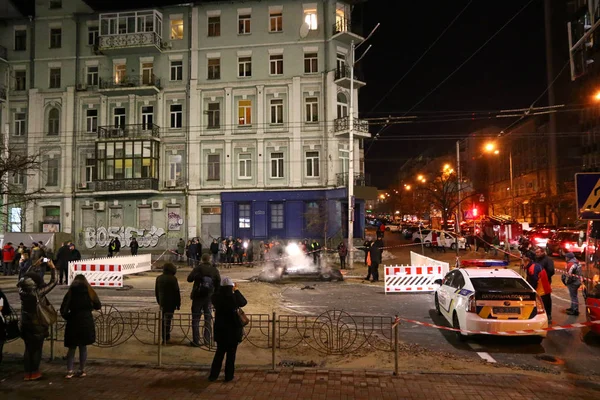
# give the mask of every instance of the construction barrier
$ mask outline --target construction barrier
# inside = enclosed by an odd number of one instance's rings
[[[81,274],[85,276],[91,286],[104,287],[123,287],[123,275],[132,274],[151,270],[151,254],[143,254],[145,255],[90,259],[69,262],[68,271],[68,282],[71,282],[75,276]]]
[[[439,266],[442,268],[442,272],[443,276],[449,272],[450,268],[449,263],[439,261],[434,259],[411,251],[411,265],[416,266]]]
[[[433,282],[438,279],[442,279],[445,274],[442,266],[384,266],[385,278],[385,293],[410,292],[430,292],[434,291],[439,287]]]

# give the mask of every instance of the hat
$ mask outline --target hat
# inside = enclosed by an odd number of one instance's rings
[[[570,252],[569,252],[564,255],[566,259],[571,259],[575,258],[575,257],[574,253]]]
[[[222,277],[221,282],[221,286],[234,286],[234,283],[232,279],[228,277]]]
[[[528,251],[524,253],[524,257],[531,260],[535,260],[536,258],[536,257],[535,253],[531,251]]]

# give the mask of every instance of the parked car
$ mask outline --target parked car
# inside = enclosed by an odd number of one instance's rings
[[[446,232],[438,232],[440,240],[444,247],[454,249],[456,249],[456,237],[454,234]],[[427,234],[427,235],[424,239],[424,243],[426,247],[431,246],[432,242],[432,231]],[[463,237],[459,237],[458,240],[459,249],[464,250],[466,247],[466,239]]]
[[[390,224],[386,224],[385,227],[386,231],[395,232],[400,232],[401,228],[401,226],[400,224],[392,223],[388,223]]]
[[[585,254],[585,237],[580,239],[580,231],[574,230],[559,230],[547,241],[546,248],[546,253],[549,255],[554,255],[556,254],[563,258],[567,252],[572,252],[577,256],[581,256]]]
[[[528,234],[528,238],[532,245],[541,247],[545,248],[547,243],[550,238],[554,233],[552,230],[544,228],[539,229],[535,228],[537,229],[530,230]]]
[[[419,231],[417,227],[417,231],[414,232],[412,236],[412,242],[415,243],[419,243],[423,242],[425,238],[431,231],[432,230],[426,229],[422,229]]]

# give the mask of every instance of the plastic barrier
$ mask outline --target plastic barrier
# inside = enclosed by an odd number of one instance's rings
[[[442,273],[444,276],[449,272],[450,268],[449,263],[439,261],[429,257],[427,257],[411,251],[411,265],[416,266],[438,266],[442,267]]]
[[[132,274],[151,270],[151,254],[145,254],[143,255],[107,258],[89,259],[71,262],[69,262],[68,269],[68,282],[71,282],[75,276],[81,274],[85,276],[91,286],[106,287],[123,287],[123,275]]]
[[[442,266],[384,266],[385,279],[385,293],[410,292],[430,292],[434,291],[439,287],[433,282],[438,279],[442,279],[445,274]]]

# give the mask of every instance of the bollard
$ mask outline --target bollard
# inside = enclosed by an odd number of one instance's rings
[[[159,309],[158,318],[158,366],[161,367],[162,363],[162,332],[163,326],[162,315],[162,309]]]
[[[399,370],[399,320],[395,320],[397,321],[394,324],[394,351],[395,355],[394,362],[394,376],[398,376]]]
[[[276,333],[276,314],[274,311],[272,314],[272,330],[271,335],[272,339],[272,363],[271,367],[274,371],[276,367],[276,341],[275,337]]]

